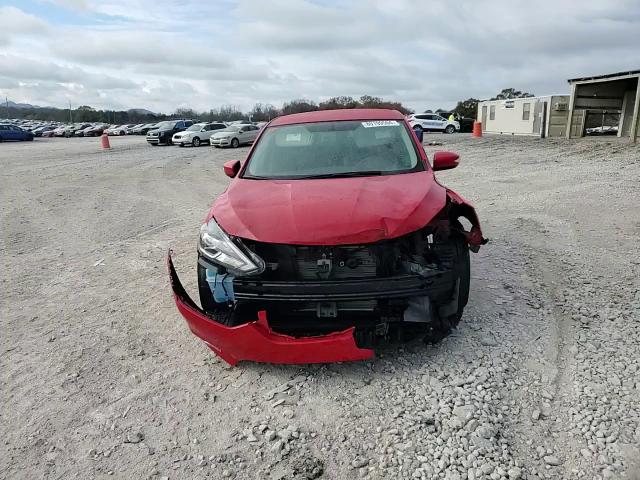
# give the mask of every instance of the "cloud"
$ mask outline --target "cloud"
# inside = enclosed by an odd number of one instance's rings
[[[635,0],[585,1],[576,9],[573,1],[551,0],[526,1],[516,0],[437,2],[421,3],[411,0],[220,0],[212,2],[189,0],[159,6],[154,0],[47,0],[56,4],[38,3],[38,17],[16,0],[0,14],[0,44],[5,55],[0,57],[0,89],[14,100],[43,104],[71,102],[106,107],[140,107],[169,112],[180,106],[206,110],[228,103],[247,109],[257,102],[279,105],[284,101],[304,97],[317,101],[336,95],[374,95],[400,101],[417,110],[454,106],[456,101],[469,97],[486,98],[509,86],[537,94],[568,93],[567,78],[637,68],[640,39],[640,4]]]
[[[41,19],[33,15],[26,13],[19,9],[13,6],[2,6],[0,9],[0,46],[10,44],[12,37],[28,35],[38,35],[48,30],[48,24]]]

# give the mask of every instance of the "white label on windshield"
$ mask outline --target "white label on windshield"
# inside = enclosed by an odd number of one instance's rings
[[[374,121],[362,122],[362,126],[365,128],[382,127],[395,126],[399,125],[397,121],[389,120],[383,120],[379,121]]]
[[[300,133],[294,134],[291,133],[286,135],[286,142],[300,142],[301,140],[301,135]]]

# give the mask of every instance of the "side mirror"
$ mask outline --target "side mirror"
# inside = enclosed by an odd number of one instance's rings
[[[241,163],[239,160],[231,160],[226,162],[225,162],[223,166],[224,170],[225,173],[228,177],[233,178],[237,175],[240,169]]]
[[[451,169],[457,167],[459,163],[459,155],[453,152],[443,151],[439,151],[434,153],[433,160],[433,170],[438,171]]]

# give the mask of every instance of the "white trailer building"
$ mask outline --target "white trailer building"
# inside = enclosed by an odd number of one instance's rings
[[[548,96],[519,98],[504,100],[485,100],[479,102],[478,107],[477,120],[481,122],[483,132],[487,133],[549,137],[565,136],[569,107],[569,95],[550,95]]]

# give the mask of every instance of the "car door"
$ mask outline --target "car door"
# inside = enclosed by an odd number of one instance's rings
[[[258,135],[260,130],[258,126],[253,125],[249,125],[251,126],[248,126],[247,136],[248,138],[246,142],[251,143],[255,141]]]
[[[427,129],[427,124],[426,119],[427,121],[427,115],[420,114],[418,115],[414,115],[414,123],[420,125],[423,129]]]
[[[14,140],[22,140],[25,135],[21,132],[24,132],[18,127],[13,125],[8,128],[10,128],[8,134],[9,134],[8,138]]]
[[[441,116],[439,115],[434,115],[433,123],[434,127],[433,128],[437,130],[445,130],[447,124],[447,120]]]
[[[240,128],[237,135],[240,144],[244,144],[249,142],[250,141],[249,132],[249,126],[246,125],[241,127]]]

